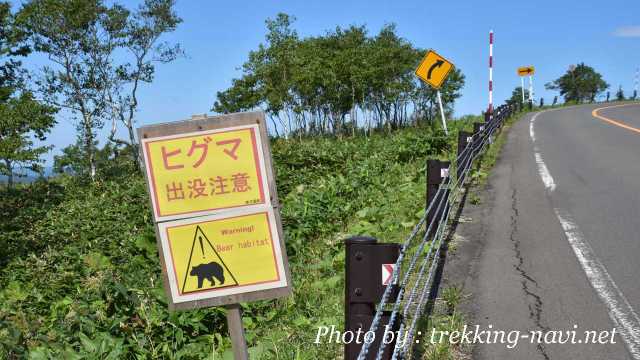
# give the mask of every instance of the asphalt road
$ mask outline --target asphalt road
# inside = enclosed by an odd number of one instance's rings
[[[564,108],[527,115],[513,126],[479,205],[470,207],[462,213],[469,221],[460,225],[460,233],[465,240],[460,247],[458,263],[468,264],[459,278],[469,298],[465,305],[470,317],[466,323],[486,329],[509,331],[516,330],[524,334],[533,331],[576,331],[576,337],[564,344],[557,343],[562,338],[539,344],[523,336],[511,350],[504,344],[476,344],[473,349],[473,359],[640,359],[640,247],[640,104],[596,109],[614,105],[599,104]],[[615,327],[614,343],[584,344],[585,331],[612,331]]]

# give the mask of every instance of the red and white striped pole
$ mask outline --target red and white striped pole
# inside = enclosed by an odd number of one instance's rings
[[[493,30],[491,30],[489,34],[489,101],[488,110],[489,116],[491,116],[493,111],[493,84],[492,80],[493,76]]]

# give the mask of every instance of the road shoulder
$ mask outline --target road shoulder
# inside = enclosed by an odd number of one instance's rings
[[[453,250],[448,253],[443,273],[443,286],[459,286],[467,299],[458,307],[465,315],[469,326],[479,325],[481,329],[502,330],[506,332],[517,330],[523,333],[531,331],[572,330],[575,323],[582,330],[610,330],[613,326],[602,303],[598,299],[572,253],[562,229],[553,212],[553,206],[538,175],[528,132],[529,120],[533,114],[527,114],[506,133],[506,141],[486,184],[470,190],[477,197],[474,203],[467,201],[462,211],[452,245]],[[533,344],[521,341],[512,349],[503,344],[476,344],[472,349],[473,359],[510,359],[628,358],[619,338],[618,345],[581,345]]]

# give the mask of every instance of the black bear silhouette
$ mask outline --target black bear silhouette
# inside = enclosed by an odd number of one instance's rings
[[[221,265],[214,261],[209,263],[193,266],[190,275],[198,277],[198,289],[202,288],[204,280],[206,279],[210,281],[212,286],[215,286],[214,278],[219,281],[220,285],[224,284],[225,279],[223,269]]]

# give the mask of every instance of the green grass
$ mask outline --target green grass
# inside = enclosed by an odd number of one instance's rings
[[[223,308],[212,308],[169,313],[163,288],[153,226],[143,178],[130,171],[121,169],[93,184],[66,177],[19,187],[11,191],[2,191],[0,236],[0,359],[115,359],[119,358],[208,359],[232,358]],[[243,320],[252,359],[332,359],[341,357],[342,346],[337,344],[314,344],[315,332],[319,325],[343,326],[344,266],[344,239],[350,235],[371,235],[385,242],[402,242],[422,215],[425,203],[425,164],[427,158],[451,158],[455,152],[456,130],[470,130],[479,117],[472,117],[451,123],[449,137],[430,127],[405,129],[369,137],[274,140],[272,145],[287,248],[293,280],[294,295],[283,299],[243,304]]]

